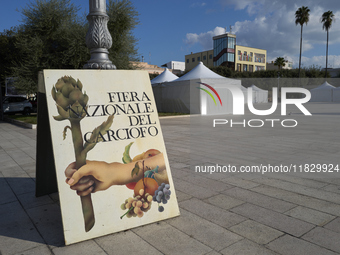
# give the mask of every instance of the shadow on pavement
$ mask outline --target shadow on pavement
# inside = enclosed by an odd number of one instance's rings
[[[16,245],[31,247],[35,243],[39,243],[56,246],[64,246],[63,231],[60,208],[57,198],[53,199],[53,197],[57,197],[57,193],[50,195],[39,197],[35,197],[35,183],[33,179],[29,178],[13,178],[0,178],[0,236],[4,236],[0,240],[1,250],[5,249],[10,251],[15,250]],[[24,240],[25,242],[19,241]]]

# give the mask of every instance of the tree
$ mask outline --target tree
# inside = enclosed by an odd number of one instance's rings
[[[329,29],[331,28],[333,20],[334,21],[335,21],[333,12],[329,10],[329,11],[323,13],[322,17],[321,18],[321,23],[323,23],[323,29],[325,29],[327,33],[326,53],[326,69],[325,78],[327,78],[327,74],[328,60],[328,49],[329,33]]]
[[[285,59],[283,57],[280,57],[276,58],[276,59],[274,63],[274,65],[278,66],[278,68],[280,71],[282,67],[285,66]]]
[[[302,39],[303,25],[308,23],[309,21],[309,14],[310,10],[308,7],[302,6],[295,12],[295,23],[296,25],[300,24],[301,28],[300,46],[299,66],[299,76],[300,78],[301,63],[302,45]]]
[[[138,13],[132,4],[130,0],[108,0],[107,7],[107,13],[109,17],[108,25],[108,29],[111,34],[112,38],[112,46],[109,50],[109,57],[112,63],[116,65],[117,69],[132,69],[133,67],[129,61],[138,61],[139,57],[138,52],[136,47],[137,43],[137,39],[133,35],[132,30],[139,24],[138,17]]]
[[[4,85],[5,78],[11,76],[11,63],[15,60],[17,56],[16,53],[16,49],[15,45],[16,41],[16,28],[12,28],[9,30],[4,30],[4,31],[0,33],[0,84]]]
[[[12,71],[13,76],[18,77],[16,86],[26,93],[35,93],[37,90],[38,76],[38,72],[44,69],[67,69],[82,68],[89,55],[85,42],[86,28],[85,23],[85,19],[80,19],[77,15],[79,8],[72,4],[70,0],[35,0],[21,10],[23,24],[18,27],[16,44],[17,54],[20,58],[13,64]]]

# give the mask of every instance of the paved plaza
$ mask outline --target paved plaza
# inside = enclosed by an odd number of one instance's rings
[[[286,116],[281,116],[278,110],[274,115],[257,117],[248,113],[243,116],[222,115],[216,116],[186,116],[161,118],[161,124],[170,164],[181,215],[174,218],[67,246],[64,245],[62,225],[58,194],[56,193],[36,198],[35,193],[36,130],[22,127],[5,122],[0,122],[0,255],[71,254],[91,255],[96,254],[137,254],[141,255],[166,254],[184,255],[189,254],[228,254],[241,255],[245,254],[320,255],[340,254],[340,175],[335,168],[340,162],[340,104],[310,103],[307,107],[313,116],[305,116],[296,108],[289,108]],[[280,166],[298,170],[302,165],[305,173],[248,173],[240,172],[241,167],[263,167]],[[281,125],[283,119],[295,119],[299,125],[289,128]],[[333,173],[314,174],[310,169],[324,166],[327,171],[333,168]],[[218,166],[229,166],[236,168],[235,172],[217,172]],[[227,124],[213,126],[214,119],[228,120]],[[272,128],[272,122],[265,119],[279,119]],[[260,125],[263,119],[264,127],[251,127],[251,125]],[[235,126],[229,126],[232,118]],[[310,168],[309,172],[305,172],[306,166]],[[287,126],[293,122],[286,121]]]

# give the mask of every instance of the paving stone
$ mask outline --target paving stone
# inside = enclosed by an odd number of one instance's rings
[[[324,227],[335,232],[340,233],[340,219],[338,216],[337,218],[325,225]]]
[[[24,194],[18,195],[18,198],[20,202],[25,209],[28,209],[43,205],[47,204],[51,204],[55,202],[48,196],[35,197],[35,192],[30,192]]]
[[[268,248],[283,255],[335,255],[338,254],[331,251],[314,244],[295,237],[289,235],[285,235],[275,240],[267,245]]]
[[[223,194],[219,194],[217,195],[204,200],[206,202],[221,208],[224,209],[229,209],[242,204],[246,202],[243,201]]]
[[[222,254],[216,251],[212,251],[205,254],[206,255],[220,255]]]
[[[271,186],[285,190],[308,196],[327,201],[340,204],[340,194],[333,193],[319,189],[311,188],[304,186],[296,184],[295,184],[285,181],[274,179],[259,179],[256,181],[262,181],[262,183]]]
[[[225,190],[228,189],[232,188],[232,186],[220,181],[214,180],[197,175],[189,175],[182,179],[193,184],[196,186],[203,188],[206,190],[211,190],[216,192],[220,192]]]
[[[26,177],[24,177],[6,178],[7,181],[11,188],[17,196],[18,195],[24,194],[26,193],[35,192],[35,183],[32,178],[28,177],[26,173],[25,172]]]
[[[222,250],[221,253],[225,255],[275,255],[278,254],[274,252],[261,245],[257,244],[246,239],[244,239]]]
[[[340,186],[335,184],[330,184],[322,188],[323,190],[328,191],[333,193],[337,193],[340,194]]]
[[[26,210],[29,216],[32,220],[34,224],[43,237],[46,243],[51,246],[64,246],[64,236],[63,231],[61,214],[60,207],[55,204],[48,204],[32,208]]]
[[[303,195],[297,194],[293,192],[287,191],[273,187],[272,187],[264,185],[262,186],[256,187],[252,190],[266,195],[287,201],[292,203],[310,208],[327,213],[333,215],[340,216],[340,205],[314,198]]]
[[[172,176],[178,179],[182,179],[189,175],[189,174],[186,170],[180,169],[178,169],[171,167],[171,172]]]
[[[297,206],[289,211],[285,213],[285,214],[305,221],[319,226],[322,226],[326,224],[335,218],[336,217],[322,212],[321,212],[308,208],[301,206]]]
[[[241,187],[245,189],[248,189],[253,188],[260,185],[259,183],[254,182],[247,180],[239,178],[234,176],[232,176],[222,179],[222,181],[232,185],[234,186]]]
[[[25,251],[39,246],[44,243],[44,241],[37,231],[34,225],[28,216],[18,202],[12,202],[0,206],[0,254],[2,255],[13,254]]]
[[[256,243],[261,244],[266,244],[284,234],[282,232],[272,228],[264,225],[255,221],[249,220],[245,220],[247,221],[242,222],[239,224],[231,227],[230,230]]]
[[[315,188],[319,189],[324,187],[328,185],[326,181],[325,183],[321,178],[320,181],[318,179],[314,180],[311,179],[299,178],[295,175],[281,174],[283,175],[275,175],[275,177],[281,180],[283,180],[300,185],[308,187]]]
[[[24,177],[29,177],[25,171],[18,165],[15,162],[15,165],[11,166],[1,166],[0,172],[3,176],[3,177],[7,178]]]
[[[191,198],[192,198],[192,196],[178,190],[175,190],[176,195],[177,197],[177,201],[179,202],[187,200]]]
[[[220,208],[207,203],[201,201],[195,198],[193,198],[186,201],[181,202],[179,203],[180,207],[189,211],[199,216],[220,226],[228,228],[229,227],[237,224],[247,219],[237,214],[224,210]]]
[[[159,251],[163,254],[184,254],[188,255],[192,254],[194,255],[205,254],[211,251],[212,249],[187,235],[170,225],[164,222],[160,222],[159,224],[152,224],[136,228],[132,231],[144,240],[153,246]]]
[[[284,212],[296,207],[296,205],[282,200],[277,199],[251,191],[244,189],[236,187],[237,188],[230,189],[224,192],[223,193],[241,200],[269,209],[279,212]]]
[[[293,218],[258,206],[247,203],[231,209],[231,211],[238,214],[251,219],[283,232],[285,232],[298,237],[304,234],[310,230],[315,226],[305,222],[298,219]]]
[[[3,204],[11,202],[13,202],[17,201],[17,199],[15,195],[10,187],[7,183],[5,179],[0,173],[0,195],[1,193],[0,200],[0,205]]]
[[[180,179],[174,178],[174,182],[175,190],[178,190],[183,192],[194,197],[196,197],[202,199],[207,198],[213,196],[217,194],[217,192],[211,190],[203,189],[200,187],[192,184],[192,183],[184,181]]]
[[[93,240],[88,240],[83,242],[77,243],[70,245],[61,247],[57,247],[52,250],[54,255],[62,255],[66,254],[75,255],[94,255],[92,254],[101,255],[109,254],[111,253],[106,253],[100,246],[98,243]],[[114,246],[112,244],[111,249],[112,252]],[[125,253],[128,254],[130,253]]]
[[[20,252],[15,254],[16,255],[52,255],[52,254],[54,255],[49,248],[45,245],[41,245],[35,248]]]
[[[196,239],[206,245],[218,251],[244,238],[229,231],[224,228],[217,225],[206,220],[183,209],[181,211],[181,217],[177,217],[169,220],[166,222],[171,225],[180,230],[191,237]]]
[[[302,238],[308,241],[336,252],[340,254],[340,241],[339,243],[340,237],[340,233],[337,233],[325,228],[319,227],[318,227],[305,234]]]

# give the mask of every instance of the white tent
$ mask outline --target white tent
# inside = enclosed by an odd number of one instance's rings
[[[209,114],[216,114],[231,113],[233,109],[233,98],[229,88],[235,87],[239,89],[241,93],[242,93],[240,80],[226,78],[213,72],[208,68],[204,66],[201,61],[196,67],[186,74],[172,82],[164,83],[162,90],[162,101],[161,110],[167,112],[180,112],[200,114],[204,115]]]
[[[158,112],[160,112],[164,111],[162,108],[163,101],[162,92],[164,85],[162,85],[166,82],[169,82],[178,79],[178,76],[177,76],[168,70],[168,68],[164,68],[166,69],[159,75],[153,79],[151,81],[152,86],[155,99]]]
[[[333,101],[336,102],[340,102],[340,87],[336,87],[338,88],[333,89]]]
[[[168,68],[164,68],[166,69],[159,75],[153,79],[151,80],[151,84],[154,84],[168,82],[178,79],[178,76],[177,76],[168,70]]]
[[[252,95],[253,103],[268,103],[268,91],[259,88],[253,84],[253,85],[249,86],[252,88],[252,92],[253,96]]]
[[[335,87],[331,85],[327,82],[324,83],[316,88],[310,90],[311,94],[311,97],[310,102],[332,102],[333,100],[333,91]]]
[[[215,73],[205,66],[204,65],[201,61],[198,65],[189,72],[182,76],[176,80],[174,81],[180,81],[198,79],[222,79],[226,78]]]

